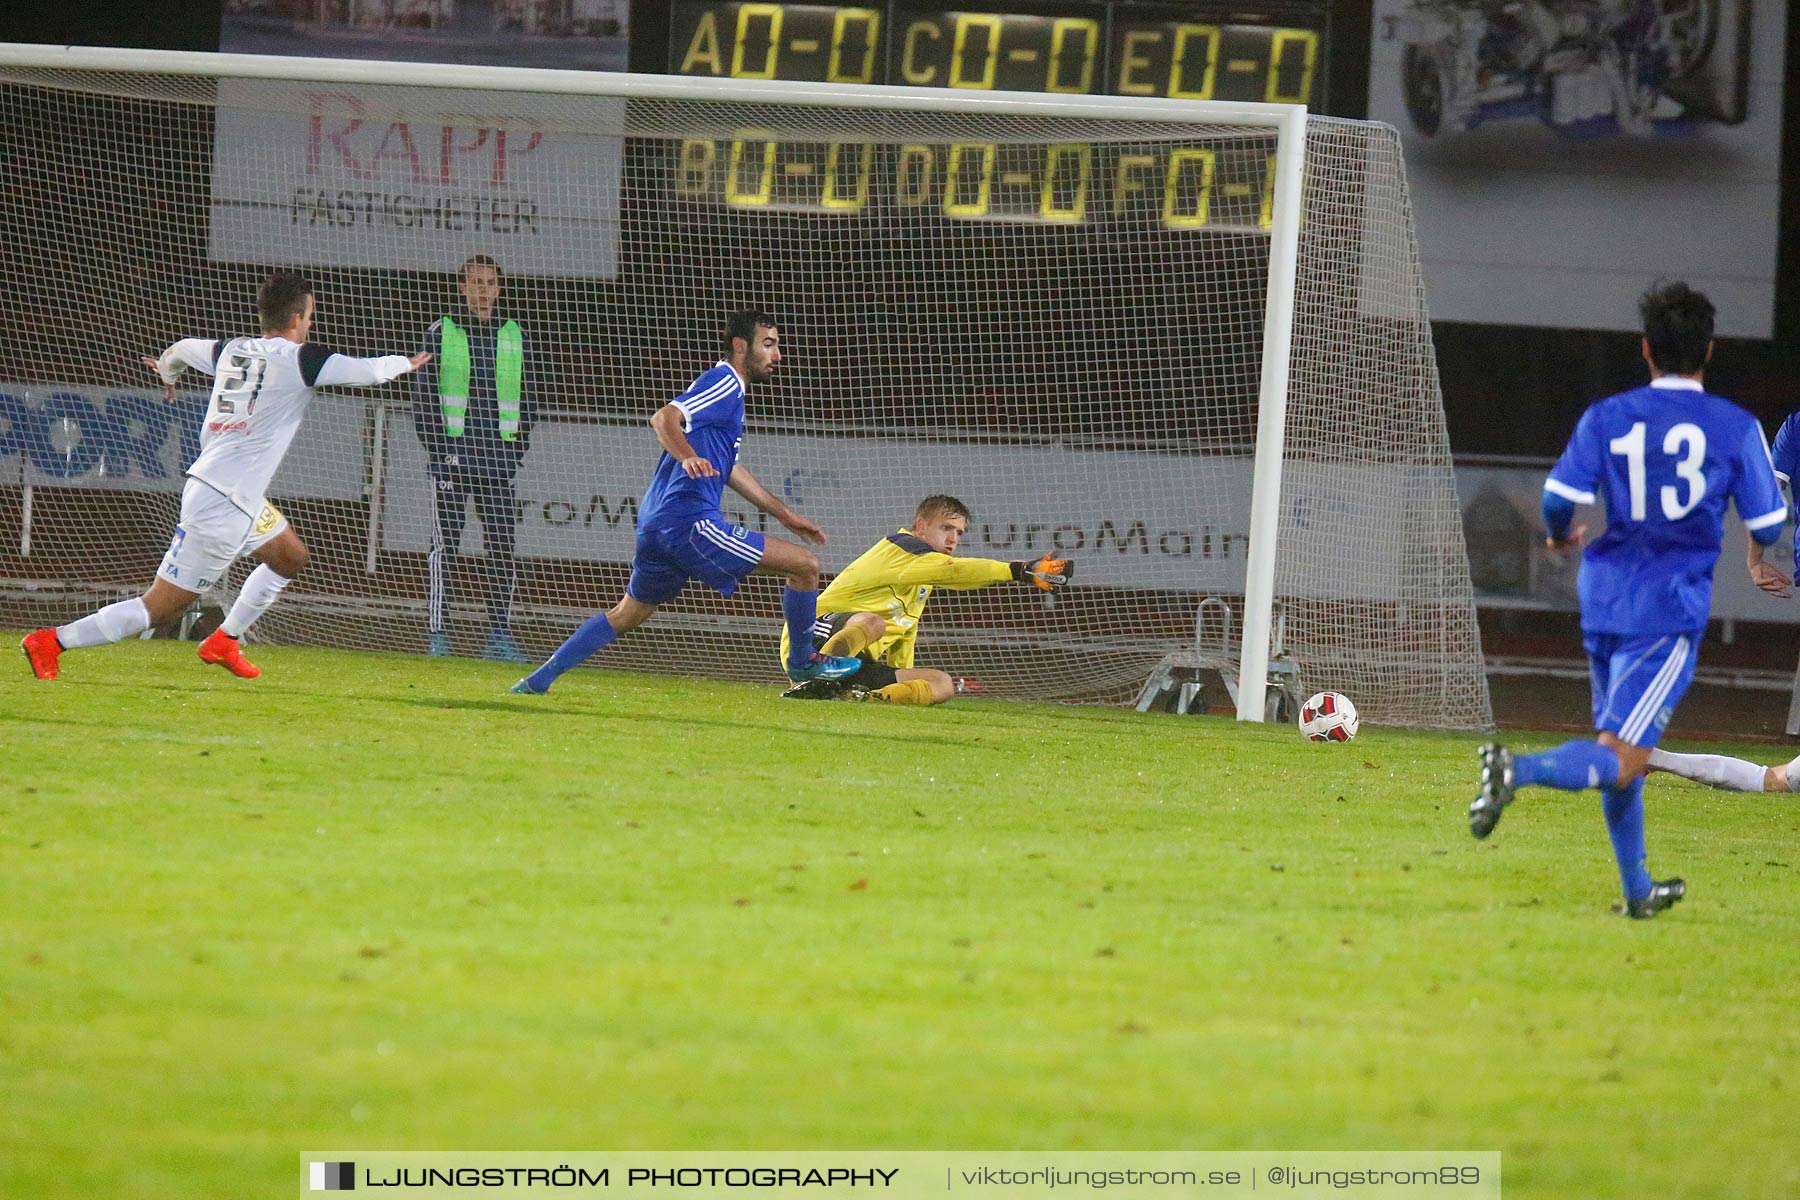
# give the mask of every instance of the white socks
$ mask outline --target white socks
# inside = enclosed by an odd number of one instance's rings
[[[141,633],[150,628],[150,615],[140,596],[107,606],[90,615],[56,629],[56,637],[66,651],[114,643]],[[290,582],[266,565],[258,565],[246,581],[221,628],[229,636],[237,638],[271,606]]]
[[[1765,783],[1765,770],[1763,766],[1727,756],[1672,753],[1653,748],[1649,761],[1650,766],[1690,780],[1727,790],[1742,792],[1763,792]],[[1789,779],[1791,789],[1795,777],[1790,772]]]
[[[150,627],[150,615],[140,596],[108,606],[90,615],[56,629],[57,640],[66,651],[110,644],[141,633]]]
[[[246,580],[235,602],[219,628],[228,636],[238,638],[271,606],[291,581],[275,572],[266,564],[259,564]]]

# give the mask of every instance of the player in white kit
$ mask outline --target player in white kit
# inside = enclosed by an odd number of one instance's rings
[[[56,679],[61,652],[116,642],[173,619],[218,582],[235,559],[247,554],[259,561],[220,627],[199,645],[198,657],[248,679],[261,672],[243,658],[238,640],[306,564],[309,550],[284,518],[266,499],[265,490],[291,443],[317,387],[365,386],[387,382],[429,361],[430,354],[353,358],[307,340],[316,308],[311,284],[297,273],[277,271],[258,288],[258,307],[263,336],[220,339],[185,338],[144,363],[157,372],[171,401],[176,380],[188,367],[216,377],[200,438],[200,454],[186,472],[179,524],[152,585],[143,596],[110,605],[67,625],[37,630],[24,638],[21,645],[38,679]]]

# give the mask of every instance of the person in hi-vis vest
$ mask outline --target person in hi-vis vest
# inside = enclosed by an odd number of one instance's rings
[[[510,612],[517,583],[515,551],[517,512],[514,479],[526,450],[537,410],[529,341],[519,323],[497,307],[505,285],[496,260],[479,253],[462,264],[457,287],[464,303],[429,326],[422,344],[434,357],[427,369],[415,373],[413,423],[427,454],[435,504],[435,523],[428,563],[430,654],[441,657],[453,651],[445,614],[446,577],[457,552],[471,498],[482,527],[488,623],[485,657],[496,661],[527,662],[510,629]]]

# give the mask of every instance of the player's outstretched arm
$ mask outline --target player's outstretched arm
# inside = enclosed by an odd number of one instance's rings
[[[825,545],[827,540],[825,533],[816,523],[792,510],[771,493],[740,463],[735,466],[727,481],[730,487],[759,509],[774,517],[788,529],[812,544]]]
[[[1010,581],[1022,583],[1048,591],[1059,591],[1066,586],[1073,572],[1073,564],[1068,560],[1056,559],[1047,554],[1034,561],[1007,561],[973,557],[961,557],[935,552],[918,555],[899,569],[893,581],[897,587],[906,588],[926,585],[952,590],[972,590]]]
[[[966,558],[933,551],[916,555],[900,568],[893,580],[894,585],[903,589],[926,585],[947,590],[973,590],[1016,579],[1012,564],[1004,561],[973,557]]]
[[[335,387],[368,386],[388,382],[418,368],[431,360],[432,354],[423,352],[411,356],[391,355],[368,358],[355,358],[340,353],[327,351],[327,356],[318,368],[311,385],[317,387]],[[311,347],[310,343],[301,349],[304,355]],[[307,364],[302,361],[303,375]]]

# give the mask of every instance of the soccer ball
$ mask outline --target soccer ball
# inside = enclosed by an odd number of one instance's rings
[[[1332,690],[1313,695],[1300,709],[1299,727],[1302,734],[1313,742],[1348,742],[1355,737],[1359,726],[1359,718],[1356,708],[1347,696]]]

